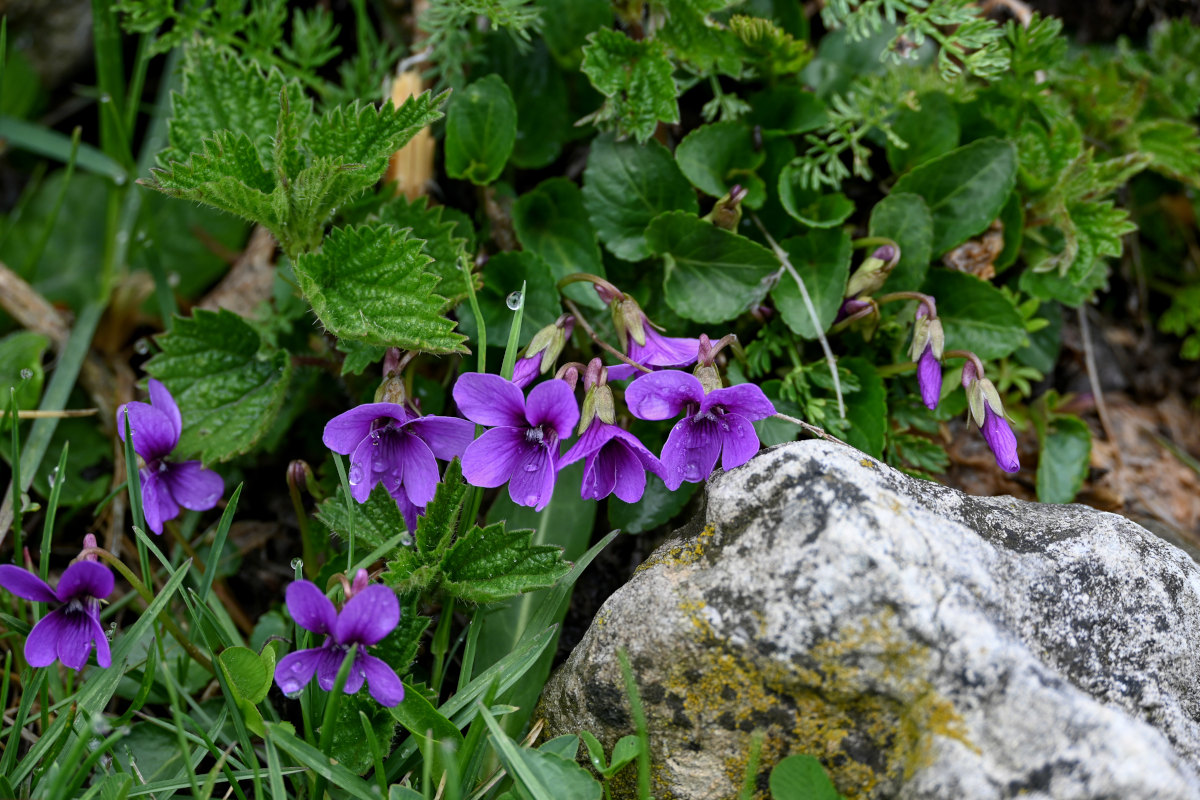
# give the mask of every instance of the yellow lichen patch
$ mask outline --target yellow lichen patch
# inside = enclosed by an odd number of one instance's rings
[[[698,535],[688,542],[672,547],[664,552],[657,553],[642,564],[635,570],[635,574],[651,567],[661,564],[669,564],[673,566],[685,566],[697,562],[704,554],[716,532],[716,527],[709,523]]]
[[[876,466],[875,462],[867,458],[860,459],[860,465],[873,470]]]
[[[843,627],[835,636],[812,647],[810,666],[801,667],[789,661],[730,651],[715,634],[704,614],[705,601],[693,597],[679,604],[697,628],[696,644],[687,658],[677,658],[663,665],[662,688],[689,723],[687,734],[702,743],[719,730],[731,732],[743,742],[741,753],[725,759],[723,772],[732,792],[742,784],[752,730],[766,731],[759,767],[764,771],[792,752],[813,754],[825,763],[839,791],[849,799],[873,797],[890,791],[928,760],[934,736],[948,736],[968,745],[959,716],[950,702],[936,693],[928,678],[929,656],[927,649],[904,638],[890,610]],[[666,773],[659,771],[655,781],[665,788]]]

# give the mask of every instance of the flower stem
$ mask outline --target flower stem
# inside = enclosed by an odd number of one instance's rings
[[[840,444],[849,446],[847,443],[828,433],[822,428],[793,417],[780,413],[776,413],[774,417],[789,423],[797,425],[806,431],[820,438]]]
[[[594,343],[623,362],[645,373],[653,371],[634,361],[614,348],[606,342],[600,339],[576,305],[572,300],[564,297],[563,302],[567,306]]]
[[[122,575],[147,604],[154,602],[154,595],[146,585],[118,558],[102,547],[84,548],[80,556],[95,555],[107,562]],[[206,670],[212,673],[214,669],[211,661],[192,644],[179,628],[164,608],[158,615],[159,620],[192,658]]]
[[[937,317],[936,307],[932,299],[929,295],[913,291],[899,291],[890,293],[873,298],[875,302],[881,305],[886,303],[904,300],[917,300],[925,306],[928,314],[932,319]]]
[[[977,378],[981,379],[985,377],[985,370],[982,362],[976,354],[970,351],[960,350],[949,350],[944,352],[943,358],[962,358],[972,362],[977,374]]]

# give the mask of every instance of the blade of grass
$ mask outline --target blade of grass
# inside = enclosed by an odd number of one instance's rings
[[[380,800],[372,787],[358,776],[345,767],[331,760],[318,749],[297,738],[279,723],[267,725],[268,738],[280,749],[287,753],[300,764],[333,784],[346,793],[361,800]]]
[[[358,654],[358,644],[353,644],[343,659],[336,676],[334,685],[328,695],[325,707],[321,729],[319,747],[320,751],[329,757],[330,762],[334,761],[331,751],[337,710],[345,693],[344,687],[352,668],[353,663]],[[325,784],[327,779],[322,775],[318,774],[313,798],[323,798],[325,794]]]
[[[71,164],[74,138],[37,124],[6,115],[0,115],[0,137],[4,138],[9,148],[24,150],[66,164]],[[89,145],[79,143],[76,163],[81,169],[110,179],[119,184],[128,181],[128,174],[123,166],[100,150]]]
[[[523,312],[526,290],[526,282],[523,281],[519,296],[520,297],[511,322],[509,335],[501,369],[501,377],[511,381],[515,365],[523,321]]]
[[[234,513],[238,504],[244,483],[239,483],[227,504],[215,533],[201,589],[199,593],[199,599],[202,604],[207,604],[210,591],[216,575],[225,543],[231,526]]]
[[[640,696],[627,651],[623,648],[618,648],[617,655],[637,735],[640,741],[640,747],[638,757],[638,800],[651,800],[649,740],[646,719]]]
[[[166,791],[188,789],[187,781],[183,779],[169,779],[145,784],[135,787],[128,793],[127,797],[153,796]],[[247,780],[253,777],[251,770],[240,770],[231,773],[234,780],[239,781]],[[298,774],[303,773],[305,768],[297,767],[280,767],[279,776]],[[225,783],[229,782],[228,778],[218,778],[216,783]],[[279,800],[286,800],[290,797],[286,794],[279,794]],[[274,748],[268,747],[268,758]]]
[[[492,735],[492,739],[502,762],[515,779],[519,780],[527,791],[537,800],[553,800],[554,795],[550,788],[544,785],[535,771],[531,769],[517,747],[490,713],[480,703],[478,713],[486,723]]]
[[[487,345],[486,328],[481,310],[475,293],[474,278],[467,258],[464,256],[459,259],[460,270],[466,283],[468,301],[475,323],[478,337],[477,372],[486,373],[486,357]]]
[[[9,496],[13,511],[14,558],[19,561],[23,550],[23,521],[24,511],[22,497],[24,491],[21,470],[20,424],[16,417],[15,386],[10,386],[10,392],[7,405],[9,413],[11,437],[10,441],[11,449],[12,490]],[[4,531],[0,530],[0,542]]]
[[[50,213],[43,224],[39,237],[25,260],[23,275],[32,275],[45,250],[57,221],[66,197],[74,173],[80,145],[81,128],[77,126],[73,131],[70,141],[70,150],[60,188]]]
[[[43,580],[47,580],[48,572],[51,541],[63,484],[66,482],[66,464],[68,456],[69,446],[69,441],[64,443],[57,466],[54,471],[51,490],[47,505],[46,516],[44,521],[42,539],[39,557],[39,574]]]

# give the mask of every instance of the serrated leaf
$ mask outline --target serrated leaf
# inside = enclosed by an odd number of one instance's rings
[[[986,361],[1003,358],[1025,344],[1026,337],[1023,319],[1011,300],[1003,293],[987,282],[966,273],[943,269],[931,270],[922,290],[936,298],[938,314],[945,332],[945,346],[947,350],[970,350]]]
[[[404,195],[398,195],[378,209],[379,220],[402,229],[409,228],[413,237],[423,240],[422,251],[433,259],[425,269],[439,278],[438,291],[447,297],[446,308],[453,308],[466,297],[466,290],[459,264],[459,260],[467,255],[470,231],[464,231],[462,223],[451,214],[444,213],[448,210],[445,206],[432,206],[426,196],[410,202]]]
[[[290,355],[263,342],[257,331],[239,316],[223,309],[218,312],[196,309],[192,318],[177,318],[173,330],[156,338],[162,351],[145,364],[146,371],[166,385],[180,407],[184,425],[177,451],[183,457],[198,453],[204,462],[223,461],[250,451],[270,429],[284,401],[292,373]]]
[[[203,142],[217,131],[227,131],[245,136],[269,173],[274,171],[273,142],[276,135],[281,91],[285,92],[292,114],[303,120],[312,113],[312,104],[297,81],[287,81],[277,69],[264,70],[251,61],[212,44],[202,42],[185,47],[182,68],[182,91],[172,94],[172,117],[168,127],[169,148],[159,155],[159,163],[186,162],[191,154],[203,152]]]
[[[750,209],[760,208],[766,199],[766,186],[755,172],[763,163],[766,154],[761,150],[755,150],[749,126],[736,122],[719,122],[699,127],[688,134],[676,149],[675,158],[682,172],[695,186],[711,196],[719,198],[729,192],[733,186],[740,185],[748,191],[743,203]]]
[[[385,758],[388,754],[396,733],[397,723],[389,708],[383,707],[367,692],[361,691],[340,698],[333,726],[329,752],[333,759],[357,774],[365,774],[373,764],[373,757],[370,748],[367,744],[361,715],[365,715]],[[372,653],[380,658],[378,647],[372,647]],[[409,699],[406,693],[405,702]]]
[[[663,257],[666,267],[663,286],[665,298],[672,309],[685,318],[707,323],[719,323],[733,319],[764,298],[780,265],[773,253],[755,242],[700,219],[686,212],[672,212],[656,217],[646,230],[646,240],[653,251]]]
[[[364,543],[370,551],[384,544],[401,532],[407,529],[401,512],[395,500],[379,482],[373,488],[366,502],[361,504],[352,500],[350,505],[353,510],[348,509],[345,496],[340,485],[334,494],[319,504],[316,517],[335,535],[345,540],[353,522],[355,541]],[[391,558],[394,554],[385,554],[383,558]],[[397,548],[402,551],[407,548]]]
[[[1149,156],[1151,168],[1158,172],[1195,188],[1200,186],[1200,137],[1195,126],[1183,120],[1156,119],[1137,124],[1129,134],[1137,150]]]
[[[932,248],[934,256],[939,256],[985,229],[999,214],[1015,183],[1017,159],[1015,147],[1007,141],[986,137],[926,162],[900,178],[893,188],[894,193],[909,192],[922,196],[932,214],[934,231]]]
[[[425,515],[417,519],[416,550],[426,560],[432,559],[441,555],[458,526],[463,502],[468,488],[461,475],[461,464],[457,458],[448,463],[443,479],[436,490],[434,499],[427,506]]]
[[[434,293],[438,279],[425,271],[431,259],[421,251],[424,243],[386,225],[334,228],[326,238],[319,253],[302,255],[296,261],[294,269],[301,289],[326,328],[340,338],[356,339],[370,344],[436,353],[465,352],[463,335],[454,332],[454,323],[440,315],[446,300]]]
[[[481,604],[501,601],[532,590],[548,588],[569,571],[570,565],[562,560],[562,549],[554,546],[530,544],[533,530],[507,531],[503,522],[481,527],[474,525],[456,540],[446,552],[440,564],[443,575],[442,590],[466,602]]]
[[[788,239],[781,243],[796,271],[804,282],[817,314],[820,332],[827,331],[832,324],[842,303],[849,275],[852,249],[849,235],[839,229],[815,230],[804,236]],[[815,339],[819,335],[792,275],[786,271],[780,277],[779,282],[771,291],[771,296],[784,321],[793,332],[806,339]]]
[[[933,223],[931,214],[921,197],[914,194],[893,192],[879,202],[872,210],[869,223],[869,236],[893,239],[900,248],[900,259],[885,282],[885,291],[917,291],[927,275],[932,254]]]
[[[341,375],[356,375],[361,374],[373,364],[381,360],[386,353],[386,348],[353,340],[339,340],[336,346],[339,352],[345,355],[341,370]]]
[[[673,68],[663,43],[656,40],[635,41],[620,32],[605,28],[589,35],[581,69],[597,90],[607,98],[604,107],[595,115],[598,123],[614,121],[619,134],[635,136],[642,143],[652,137],[659,121],[676,124],[679,120],[678,92],[673,76]]]
[[[569,274],[581,272],[604,277],[605,272],[595,231],[589,222],[582,192],[576,184],[564,178],[550,178],[520,197],[512,209],[513,226],[523,248],[539,256],[548,265],[555,281]],[[567,296],[587,307],[602,309],[604,304],[590,285],[569,285],[564,291]]]
[[[513,149],[517,131],[517,108],[511,92],[500,76],[493,74],[474,82],[452,97],[447,113],[445,148],[445,163],[447,172],[451,177],[469,180],[478,185],[485,185],[493,181],[500,175]]]
[[[258,151],[248,136],[242,132],[218,131],[185,161],[174,161],[167,167],[153,169],[151,178],[145,182],[147,186],[173,197],[206,203],[219,209],[260,223],[273,230],[281,228],[286,219],[285,201],[282,193],[276,191],[274,180],[265,167]]]
[[[618,142],[610,135],[602,135],[593,142],[584,174],[583,197],[590,219],[600,238],[610,252],[625,261],[637,261],[648,257],[652,252],[645,238],[645,230],[652,220],[664,212],[679,210],[698,214],[698,203],[693,190],[666,148],[654,140],[640,147],[632,142]]]

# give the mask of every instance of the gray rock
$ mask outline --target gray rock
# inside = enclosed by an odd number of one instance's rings
[[[1200,569],[1187,555],[1122,517],[1079,506],[1047,506],[1005,498],[977,498],[902,474],[845,446],[812,441],[780,446],[709,482],[705,513],[653,555],[601,609],[587,635],[547,686],[541,708],[550,735],[588,729],[609,746],[632,729],[615,652],[628,649],[649,719],[656,798],[726,798],[738,795],[753,730],[767,731],[757,783],[763,798],[770,767],[788,753],[810,753],[824,762],[840,792],[850,798],[1110,798],[1200,798]],[[633,766],[623,773],[617,796],[634,797]]]

